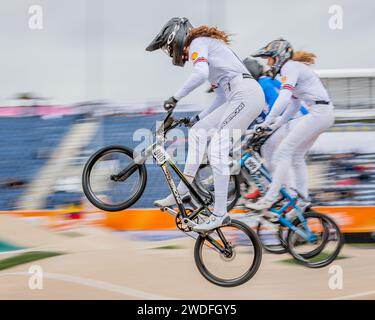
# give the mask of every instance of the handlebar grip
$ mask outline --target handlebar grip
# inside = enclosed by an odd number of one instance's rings
[[[187,117],[183,117],[185,118],[181,118],[179,121],[180,123],[185,124],[185,125],[190,123],[190,119]]]
[[[263,129],[265,128],[260,127],[256,127],[255,132],[257,133],[261,133],[266,130]]]

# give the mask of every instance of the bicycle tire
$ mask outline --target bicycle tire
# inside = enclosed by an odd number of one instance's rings
[[[111,145],[113,146],[108,146],[101,149],[96,152],[89,158],[84,167],[82,175],[82,185],[84,193],[89,201],[96,207],[102,210],[107,211],[113,212],[120,211],[124,210],[130,207],[140,198],[143,193],[146,186],[147,180],[147,172],[145,164],[137,164],[137,170],[139,174],[139,178],[138,185],[136,192],[128,199],[118,204],[108,204],[103,202],[96,196],[92,190],[90,183],[90,177],[91,171],[97,161],[103,156],[112,152],[118,152],[123,153],[133,159],[134,159],[134,153],[133,149],[124,146],[118,145]]]
[[[262,257],[262,248],[259,240],[255,232],[251,229],[245,224],[237,220],[231,220],[230,224],[226,226],[231,226],[239,229],[243,231],[247,236],[250,240],[254,248],[254,258],[252,263],[249,269],[241,276],[234,279],[229,280],[220,278],[216,276],[207,269],[202,258],[202,248],[207,237],[203,235],[199,235],[196,241],[194,249],[194,256],[195,262],[199,271],[205,279],[214,284],[223,287],[233,287],[241,285],[248,281],[255,275],[259,268],[261,263]]]
[[[291,229],[289,229],[287,237],[287,241],[289,253],[301,264],[307,267],[312,268],[321,268],[327,266],[335,260],[339,254],[344,243],[344,238],[339,228],[333,219],[324,214],[312,211],[308,211],[303,214],[305,219],[314,218],[323,220],[331,225],[337,232],[338,240],[338,244],[336,248],[332,254],[326,259],[322,261],[315,261],[311,262],[306,259],[315,257],[323,251],[329,239],[327,236],[324,242],[324,246],[321,245],[312,251],[319,251],[312,254],[297,254],[291,245],[291,241],[294,231]]]
[[[227,210],[228,212],[232,210],[235,206],[237,204],[238,200],[241,196],[240,189],[240,179],[238,175],[231,175],[230,179],[234,179],[234,181],[235,193],[233,198],[227,205]],[[208,190],[206,190],[204,186],[197,180],[195,179],[192,185],[196,188],[199,195],[207,199],[212,199],[213,202],[214,198],[213,193]],[[207,164],[203,164],[199,167],[196,177],[197,177],[199,171],[207,166],[210,166]]]
[[[281,226],[280,224],[278,231],[278,235],[277,235],[280,241],[280,246],[277,247],[273,245],[267,245],[262,241],[260,241],[264,250],[270,253],[275,254],[283,254],[288,252],[288,250],[286,242],[282,237],[283,237],[282,233],[283,231]],[[257,235],[259,239],[261,239],[260,234],[261,223],[260,222],[257,226]]]

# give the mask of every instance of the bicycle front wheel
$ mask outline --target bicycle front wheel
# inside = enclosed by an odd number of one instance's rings
[[[135,155],[132,149],[122,146],[110,146],[101,149],[91,156],[85,165],[82,176],[82,182],[83,190],[86,196],[91,203],[98,208],[107,211],[120,211],[126,209],[135,203],[142,194],[145,188],[147,179],[147,172],[144,164],[140,165],[134,163],[134,159]]]
[[[257,235],[260,240],[263,247],[267,252],[275,254],[283,254],[288,252],[286,240],[287,232],[285,227],[278,225],[270,226],[270,223],[266,225],[259,223],[257,227]]]
[[[216,285],[224,287],[231,287],[238,286],[250,280],[256,273],[260,266],[262,255],[262,250],[261,245],[254,231],[249,228],[246,224],[236,220],[231,220],[230,224],[220,227],[205,235],[200,235],[197,239],[194,250],[194,258],[199,271],[207,280]]]

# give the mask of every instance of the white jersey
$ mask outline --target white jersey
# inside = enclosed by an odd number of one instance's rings
[[[265,121],[266,126],[273,123],[279,115],[282,115],[279,124],[285,123],[287,121],[298,112],[302,101],[304,101],[310,110],[317,104],[322,101],[329,102],[330,100],[327,92],[319,78],[307,65],[297,61],[289,60],[283,66],[280,71],[282,83],[279,95]]]
[[[189,60],[192,61],[194,68],[193,73],[180,89],[174,96],[178,101],[203,83],[205,80],[209,80],[212,85],[223,87],[227,83],[236,76],[240,74],[249,73],[245,66],[232,50],[222,41],[213,38],[205,37],[200,37],[194,39],[191,43],[189,49]]]
[[[305,101],[307,105],[315,104],[315,101],[330,101],[329,96],[321,81],[317,75],[305,64],[297,61],[289,60],[283,66],[280,71],[281,76],[282,84],[281,90],[286,89],[292,91],[293,97],[301,100]]]

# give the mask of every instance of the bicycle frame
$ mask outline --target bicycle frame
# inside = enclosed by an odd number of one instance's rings
[[[209,210],[206,202],[197,192],[193,187],[187,180],[184,175],[167,152],[162,146],[158,144],[153,144],[152,155],[162,170],[168,185],[176,201],[177,206],[182,216],[187,218],[191,220],[195,218],[203,209]],[[180,195],[178,191],[174,180],[168,167],[169,166],[173,170],[186,186],[194,199],[198,201],[201,206],[197,209],[190,215],[187,214]]]
[[[208,207],[209,203],[204,200],[187,180],[184,175],[164,148],[163,144],[165,141],[165,134],[174,127],[172,125],[168,130],[164,130],[163,135],[158,137],[156,142],[146,149],[146,153],[151,154],[161,168],[166,179],[166,181],[176,201],[177,206],[183,218],[186,218],[191,221],[195,218],[204,210],[211,212]],[[187,214],[185,207],[169,169],[168,166],[175,172],[188,189],[190,193],[200,205],[197,209],[194,210],[191,214]],[[221,245],[207,233],[205,236],[209,243],[219,252],[223,254],[228,250],[230,246],[220,229],[215,229],[220,238],[224,246]],[[165,208],[169,213],[176,214],[174,210],[169,208]],[[168,119],[168,115],[166,119]]]
[[[151,145],[144,150],[143,154],[136,155],[134,159],[134,163],[129,164],[126,168],[116,175],[115,179],[124,180],[132,174],[133,174],[137,167],[137,165],[144,164],[147,159],[152,155],[162,170],[168,185],[175,199],[178,209],[184,218],[193,219],[204,209],[209,211],[208,204],[197,192],[187,180],[163,146],[166,140],[166,133],[184,122],[175,121],[171,116],[171,112],[167,114],[161,127],[157,130],[156,137],[156,142]],[[168,168],[168,164],[186,186],[193,197],[201,206],[189,215],[187,214],[180,195],[178,192],[176,185]],[[173,214],[177,214],[171,208],[167,211]]]
[[[312,232],[308,226],[306,220],[303,216],[303,212],[297,205],[298,197],[291,196],[285,187],[281,187],[280,192],[282,196],[287,202],[279,209],[272,208],[270,211],[277,214],[280,222],[283,226],[285,226],[294,231],[306,240],[311,242],[312,241],[316,241],[317,237]],[[299,229],[289,220],[283,215],[291,206],[295,211],[296,209],[298,219],[303,223],[303,227],[307,231],[305,232]],[[245,164],[247,160],[255,156],[253,150],[248,150],[240,160],[240,164],[241,168],[245,167]],[[258,170],[262,176],[266,178],[267,181],[271,183],[272,181],[271,175],[262,163]]]
[[[89,201],[99,209],[109,211],[121,211],[128,208],[139,200],[145,190],[147,179],[146,161],[151,155],[155,160],[162,170],[170,190],[173,194],[175,202],[161,204],[160,210],[169,213],[174,216],[174,221],[177,228],[186,235],[197,240],[194,249],[194,259],[200,273],[211,282],[224,287],[232,287],[243,283],[250,279],[258,269],[261,261],[262,252],[260,243],[253,231],[242,222],[225,217],[220,223],[210,228],[201,228],[213,220],[211,206],[213,202],[213,198],[200,195],[194,184],[190,184],[189,180],[177,166],[165,149],[166,133],[181,124],[189,125],[190,120],[186,118],[176,119],[171,118],[169,113],[164,121],[164,128],[158,129],[156,142],[144,149],[138,154],[131,148],[120,145],[113,145],[102,148],[93,154],[87,161],[82,173],[82,187]],[[248,239],[248,243],[238,245],[255,248],[251,250],[246,250],[245,254],[250,257],[248,268],[241,270],[240,274],[231,278],[218,275],[216,269],[206,268],[206,263],[211,261],[211,255],[207,259],[202,251],[208,247],[209,252],[213,250],[215,254],[219,253],[219,258],[229,262],[235,258],[237,250],[235,245],[232,245],[233,240],[244,238]],[[191,200],[186,201],[187,196],[181,196],[173,178],[173,170],[180,180],[180,183],[185,185],[191,196]],[[116,191],[120,185],[123,191],[131,190],[131,196],[127,193],[118,201],[117,192],[114,198],[109,194],[112,190]],[[104,183],[104,188],[91,188],[91,181]],[[135,172],[137,172],[136,178],[131,180],[131,185],[123,183]],[[123,165],[118,156],[125,157],[128,165]],[[110,172],[105,171],[103,176],[103,168],[110,168]],[[95,165],[98,170],[92,170]]]

